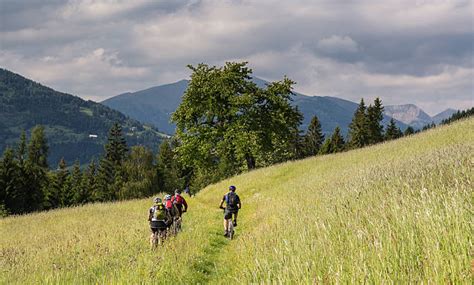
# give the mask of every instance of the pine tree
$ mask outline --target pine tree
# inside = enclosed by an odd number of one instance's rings
[[[24,203],[26,203],[27,194],[30,190],[30,179],[32,179],[28,173],[28,154],[27,156],[28,148],[26,136],[26,132],[23,130],[20,137],[20,140],[17,146],[16,157],[18,164],[18,177],[16,187],[16,191],[18,196],[24,197]]]
[[[44,193],[47,192],[48,182],[48,177],[47,173],[48,169],[48,164],[47,159],[49,149],[45,135],[43,126],[35,126],[32,131],[32,135],[28,144],[28,157],[26,163],[21,169],[21,175],[24,180],[24,185],[27,191],[26,196],[26,211],[29,212],[43,209],[44,197]],[[21,141],[18,149],[22,148]]]
[[[32,135],[28,147],[28,159],[31,164],[47,169],[48,167],[47,157],[49,148],[47,142],[44,132],[44,126],[35,126],[32,131]],[[22,146],[20,143],[20,149]]]
[[[414,128],[410,126],[408,126],[405,131],[404,134],[404,136],[406,136],[414,134],[415,132]]]
[[[402,134],[401,130],[397,127],[395,122],[393,118],[390,121],[389,125],[387,127],[385,134],[385,139],[388,140],[396,139],[402,136]]]
[[[345,148],[345,142],[342,135],[341,134],[340,128],[337,126],[334,131],[334,132],[331,137],[331,145],[330,150],[331,148],[331,153],[334,153],[343,151]]]
[[[115,199],[115,193],[112,192],[111,186],[114,182],[115,173],[114,166],[108,159],[102,158],[99,162],[99,167],[98,167],[96,183],[97,187],[97,191],[94,193],[93,198],[94,201],[109,201]]]
[[[80,164],[77,160],[73,166],[70,177],[70,190],[72,197],[72,204],[75,205],[87,203],[89,199],[89,195],[83,186],[83,175],[80,168]]]
[[[97,176],[97,167],[94,159],[92,159],[87,168],[83,176],[83,180],[82,184],[84,188],[84,192],[85,191],[88,193],[89,199],[88,201],[90,202],[94,201],[94,197],[96,196],[98,190],[97,181],[96,174]]]
[[[6,180],[3,176],[3,174],[5,171],[5,169],[3,164],[3,160],[4,159],[0,158],[0,218],[5,216],[8,215],[8,212],[5,205],[6,191]]]
[[[348,143],[351,148],[358,148],[366,146],[369,142],[369,125],[367,116],[366,112],[366,108],[363,98],[361,101],[355,113],[351,123],[349,126],[349,141]]]
[[[6,212],[15,214],[24,213],[26,210],[26,199],[27,201],[26,193],[21,190],[18,186],[19,185],[18,181],[20,177],[19,168],[17,163],[14,158],[14,153],[11,148],[7,148],[4,152],[2,158],[0,162],[0,184],[3,198],[3,204],[4,202]]]
[[[127,153],[128,149],[125,138],[122,133],[122,129],[119,123],[115,123],[112,127],[109,132],[107,145],[106,143],[105,148],[105,158],[111,162],[116,166],[120,166]]]
[[[304,152],[305,156],[312,156],[318,154],[322,145],[324,141],[324,135],[322,134],[321,125],[317,116],[314,116],[311,121],[306,134],[304,137]]]
[[[381,123],[383,119],[383,112],[384,108],[380,99],[377,97],[374,101],[374,105],[370,105],[367,110],[368,123],[369,133],[369,143],[372,144],[378,143],[383,141],[384,137],[383,136],[383,126]]]
[[[23,130],[20,136],[20,140],[18,145],[16,155],[17,153],[17,159],[21,167],[22,166],[23,166],[27,158],[27,147],[26,136],[26,132]]]
[[[44,204],[44,209],[50,209],[57,208],[63,206],[63,192],[67,182],[69,174],[65,160],[62,158],[58,164],[58,168],[55,172],[51,172],[49,180],[50,181],[48,189],[45,193]]]
[[[327,138],[323,144],[320,149],[319,154],[328,154],[332,153],[331,146],[331,138]]]
[[[128,149],[125,138],[123,137],[121,125],[115,122],[109,132],[107,144],[105,146],[105,156],[99,161],[99,165],[96,183],[97,187],[97,191],[93,195],[92,199],[100,201],[108,201],[117,199],[121,188],[119,185],[123,184],[123,180],[122,164],[126,156]],[[114,181],[118,179],[121,181]]]

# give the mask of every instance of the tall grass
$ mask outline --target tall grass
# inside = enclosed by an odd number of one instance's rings
[[[193,199],[189,199],[190,209],[184,218],[183,232],[153,253],[148,246],[149,229],[146,220],[151,199],[91,205],[23,216],[0,219],[0,283],[10,284],[69,283],[166,283],[170,284],[217,283],[392,283],[472,283],[471,262],[473,258],[473,208],[474,120],[470,119],[411,137],[351,152],[312,158],[254,171],[208,187]],[[229,184],[235,184],[243,203],[235,240],[229,241],[222,236],[222,213],[217,207]]]

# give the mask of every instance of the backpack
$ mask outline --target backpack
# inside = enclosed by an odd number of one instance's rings
[[[177,194],[172,198],[174,198],[173,201],[173,203],[178,205],[182,205],[184,201],[184,199],[181,195]]]
[[[153,209],[152,220],[155,221],[165,220],[166,219],[166,215],[164,206],[162,205],[156,205],[158,206],[154,206]]]
[[[230,208],[237,208],[237,204],[239,203],[239,199],[236,193],[234,192],[230,192],[226,195],[226,199],[225,199],[227,207]]]
[[[173,204],[171,200],[166,200],[165,202],[165,206],[167,210],[171,210],[173,206]]]

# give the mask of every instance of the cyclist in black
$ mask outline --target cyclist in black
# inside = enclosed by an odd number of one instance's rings
[[[237,220],[238,212],[241,207],[241,202],[239,196],[235,193],[236,189],[236,187],[232,185],[229,188],[230,191],[225,195],[224,196],[221,202],[220,207],[222,209],[225,209],[224,214],[224,226],[225,232],[224,236],[228,236],[228,223],[232,221],[232,216],[234,216],[233,225],[235,228],[237,225]],[[226,203],[226,207],[224,208],[223,206],[224,202]]]

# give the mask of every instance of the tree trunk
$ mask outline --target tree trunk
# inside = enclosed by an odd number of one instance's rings
[[[246,154],[245,159],[246,157],[247,166],[249,171],[250,170],[255,169],[256,165],[255,167],[255,160],[253,156],[249,154]]]

